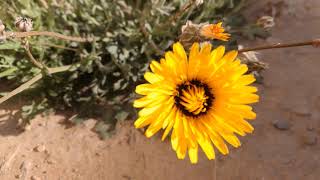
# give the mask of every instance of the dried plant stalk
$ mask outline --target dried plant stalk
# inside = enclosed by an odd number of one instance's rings
[[[295,43],[287,43],[283,44],[279,43],[271,45],[260,46],[251,48],[238,49],[240,53],[245,52],[251,51],[264,50],[268,49],[285,48],[293,47],[304,46],[311,46],[318,47],[320,44],[320,39],[316,39],[314,40],[301,42]]]
[[[8,38],[13,38],[11,39],[18,38],[23,38],[31,36],[47,36],[60,39],[69,41],[82,42],[90,42],[94,41],[94,39],[89,37],[85,38],[81,37],[77,37],[69,36],[61,34],[55,32],[41,31],[32,31],[28,32],[5,32],[5,36]]]
[[[7,94],[1,98],[0,99],[0,104],[1,104],[9,99],[14,96],[20,93],[25,90],[30,88],[32,85],[38,81],[43,78],[43,75],[44,74],[40,73],[34,77],[14,90]],[[52,74],[67,71],[73,66],[70,65],[65,65],[67,66],[63,66],[54,68],[48,68],[48,70],[49,74]]]

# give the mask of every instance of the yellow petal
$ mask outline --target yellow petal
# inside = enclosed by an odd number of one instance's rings
[[[224,119],[223,113],[220,114],[216,113],[215,114],[211,116],[215,117],[213,118],[219,122],[219,124],[227,129],[229,129],[238,134],[242,136],[246,135],[245,134],[245,132],[243,130],[236,126],[232,123],[231,122]]]
[[[141,128],[146,126],[150,124],[152,121],[153,120],[152,117],[148,116],[149,117],[140,117],[136,120],[134,124],[135,128]]]
[[[176,151],[178,159],[184,159],[186,155],[187,149],[187,144],[185,139],[183,138],[179,138],[179,141]]]
[[[198,55],[199,53],[199,45],[198,43],[194,43],[191,48],[189,58],[188,72],[187,70],[188,75],[188,79],[192,79],[196,78],[196,76],[199,70],[201,60],[200,62],[200,59]]]
[[[175,129],[173,129],[171,136],[171,142],[172,148],[176,151],[177,150],[179,138],[177,134],[177,130]]]
[[[177,111],[176,116],[175,123],[173,128],[176,130],[177,134],[178,137],[182,137],[184,136],[184,132],[183,121],[182,116],[185,116],[181,114],[183,113],[179,111]]]
[[[242,64],[238,67],[240,68],[236,71],[237,73],[237,74],[241,75],[245,74],[248,70],[248,69],[247,65],[243,64]]]
[[[155,118],[151,125],[148,128],[145,133],[147,137],[151,137],[152,136],[162,128],[165,118],[167,117],[172,110],[172,108],[174,104],[174,99],[172,96],[169,101],[165,103],[164,102],[164,106],[161,111],[161,114],[156,117]]]
[[[189,151],[188,152],[191,163],[195,164],[196,163],[198,162],[198,145],[197,145],[193,147],[189,147]]]
[[[161,64],[156,61],[152,60],[154,61],[151,61],[150,65],[150,69],[151,69],[153,73],[157,74],[161,74],[163,70],[163,67],[162,69]]]
[[[230,102],[236,104],[248,104],[255,103],[259,101],[259,96],[255,94],[248,94],[244,95],[236,97],[232,97],[230,98]]]
[[[229,104],[231,105],[228,105],[229,112],[230,110],[231,112],[239,114],[241,116],[246,119],[255,119],[256,117],[256,113],[252,111],[252,107],[245,105],[235,105]]]
[[[137,94],[146,95],[151,92],[152,92],[153,88],[154,89],[152,85],[150,84],[141,84],[137,86],[136,87],[135,91]]]
[[[166,129],[162,136],[161,140],[164,141],[166,137],[167,137],[173,126],[174,122],[175,121],[171,121],[166,128]]]
[[[152,84],[155,83],[156,83],[163,80],[163,77],[157,74],[152,73],[150,72],[146,72],[144,75],[144,77],[148,82]]]
[[[204,55],[210,55],[211,50],[212,46],[210,43],[206,42],[204,43],[203,43],[201,48],[200,53]]]
[[[181,61],[185,61],[186,63],[187,59],[187,56],[185,51],[184,48],[181,43],[178,42],[174,44],[173,47],[173,52],[178,55],[179,55],[179,56],[181,59]]]
[[[236,147],[236,148],[240,146],[241,146],[241,142],[239,140],[235,135],[231,134],[223,134],[223,138],[230,144],[234,147]]]
[[[254,129],[251,125],[240,116],[236,113],[229,112],[225,110],[220,110],[220,113],[224,115],[221,116],[223,117],[225,122],[227,122],[233,126],[234,127],[235,127],[239,130],[243,131],[247,133],[252,133]]]
[[[219,46],[211,52],[210,57],[211,61],[210,59],[210,64],[214,64],[222,58],[225,52],[225,47],[223,46]]]
[[[176,112],[176,108],[173,108],[173,109],[169,115],[166,119],[163,125],[163,129],[165,126],[165,124],[169,124],[166,127],[166,129],[163,134],[162,139],[163,142],[164,140],[167,136],[171,130],[175,122]]]
[[[164,94],[169,95],[173,95],[174,91],[174,89],[169,85],[164,84],[161,86],[160,86],[156,84],[141,84],[137,86],[136,87],[135,91],[137,94],[144,95],[149,95],[151,93],[155,93],[155,92]]]
[[[199,137],[197,140],[200,146],[206,155],[209,160],[214,159],[215,159],[215,155],[214,150],[210,141],[208,138],[207,134],[206,136],[206,131],[201,124],[202,123],[196,123],[197,126],[199,130],[204,136],[205,138],[200,139]]]
[[[139,99],[136,99],[133,104],[134,107],[137,108],[148,107],[152,107],[163,103],[167,103],[166,102],[169,98],[169,96],[163,96],[163,95],[161,96],[157,95],[159,96],[155,96],[155,98],[151,98],[148,96],[143,97]]]
[[[144,108],[138,112],[138,114],[140,117],[143,116],[148,116],[155,112],[156,111],[162,110],[161,109],[162,104],[159,104],[159,105],[151,107],[145,108]]]
[[[191,48],[190,50],[190,54],[189,57],[192,58],[196,57],[199,53],[199,43],[194,43]]]
[[[162,123],[162,119],[158,118],[159,119],[154,119],[153,122],[148,128],[145,133],[146,137],[150,138],[152,136],[161,129]]]
[[[244,75],[239,78],[237,82],[237,86],[243,86],[248,85],[256,81],[255,77],[253,76],[255,75],[250,74],[248,75]]]
[[[230,51],[224,55],[224,57],[220,60],[223,61],[227,61],[229,63],[233,62],[237,56],[238,55],[238,51],[233,50],[231,51]]]
[[[218,149],[222,154],[228,154],[229,152],[229,151],[226,145],[222,139],[223,138],[224,139],[230,144],[236,147],[240,146],[241,144],[237,137],[234,135],[232,131],[221,129],[221,126],[217,125],[212,125],[211,127],[215,130],[211,131],[210,132],[210,137],[212,141]],[[204,122],[204,125],[208,127],[208,124],[210,123],[205,124]],[[214,121],[214,119],[211,119],[211,121]],[[208,121],[206,122],[211,122],[209,121]],[[222,136],[222,138],[221,137],[219,136]]]
[[[215,153],[211,143],[206,139],[202,140],[198,140],[198,142],[204,152],[209,160],[215,159]]]
[[[207,132],[210,138],[210,139],[215,146],[221,153],[225,155],[229,153],[228,147],[227,146],[223,140],[220,135],[225,134],[225,132],[223,131],[219,131],[217,127],[215,126],[212,128],[215,130],[207,131]],[[208,125],[202,121],[203,125],[201,124],[200,124],[204,130],[205,128],[206,130],[206,125]]]

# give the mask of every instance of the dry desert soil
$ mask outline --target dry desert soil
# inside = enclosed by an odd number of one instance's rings
[[[90,119],[83,124],[69,128],[62,124],[65,118],[63,115],[37,116],[31,123],[30,130],[23,132],[16,129],[17,121],[15,115],[16,109],[24,102],[11,102],[0,109],[0,180],[30,180],[131,180],[239,180],[320,180],[320,81],[320,49],[309,47],[299,47],[287,49],[267,50],[260,52],[260,59],[269,64],[269,69],[264,72],[264,84],[258,86],[261,99],[254,107],[259,117],[252,123],[255,128],[254,133],[242,138],[242,146],[238,149],[231,149],[231,153],[227,156],[220,156],[214,161],[208,161],[201,151],[199,164],[191,165],[188,159],[178,160],[168,141],[162,142],[157,135],[149,140],[140,132],[133,127],[133,121],[120,122],[117,126],[115,135],[108,139],[102,140],[92,131],[95,121]],[[248,16],[253,19],[265,13],[272,13],[277,14],[275,26],[272,31],[272,36],[265,40],[259,40],[252,42],[243,42],[245,46],[270,43],[305,40],[320,37],[320,0],[286,0],[284,1],[262,1],[247,10]]]

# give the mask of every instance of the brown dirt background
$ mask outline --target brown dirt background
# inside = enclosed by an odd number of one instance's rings
[[[65,180],[171,180],[234,180],[318,180],[320,175],[320,142],[318,142],[320,133],[320,68],[319,49],[308,47],[261,51],[260,59],[268,63],[270,67],[264,74],[264,85],[259,85],[259,93],[262,100],[254,107],[259,117],[253,123],[255,129],[254,133],[241,139],[242,147],[238,149],[232,149],[229,156],[219,156],[216,161],[208,161],[200,151],[200,162],[196,165],[191,165],[188,159],[178,160],[168,141],[161,142],[158,135],[148,140],[141,132],[133,128],[133,121],[120,122],[117,126],[116,134],[112,138],[101,141],[92,130],[95,120],[90,120],[81,125],[69,128],[62,124],[65,118],[63,115],[37,116],[31,123],[31,129],[22,133],[16,129],[17,119],[15,115],[17,107],[24,103],[18,100],[0,109],[0,180],[18,179]],[[284,5],[278,4],[276,0],[272,1],[274,12],[282,12],[276,19],[276,25],[273,29],[272,36],[266,40],[258,40],[254,42],[243,43],[247,46],[269,43],[305,40],[320,37],[320,0],[284,0]],[[256,3],[246,11],[248,15],[252,19],[269,12],[268,1],[252,1]],[[273,122],[289,122],[289,130],[281,130],[274,127]],[[33,150],[40,145],[39,152]]]

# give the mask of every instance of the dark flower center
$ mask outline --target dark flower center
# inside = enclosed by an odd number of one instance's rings
[[[187,81],[177,86],[177,94],[175,97],[175,103],[176,105],[185,115],[193,117],[198,117],[204,114],[211,108],[214,97],[210,89],[207,84],[205,84],[198,80],[190,80],[192,81]]]

